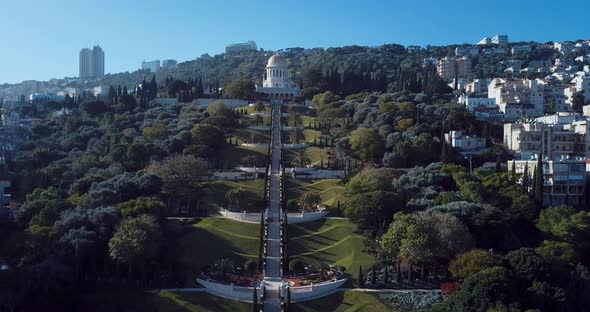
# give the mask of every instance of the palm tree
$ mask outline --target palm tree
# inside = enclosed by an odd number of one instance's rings
[[[303,129],[299,127],[295,127],[290,133],[290,140],[296,144],[300,144],[298,143],[305,138],[305,135]]]
[[[233,189],[226,192],[225,197],[229,204],[230,204],[230,208],[235,208],[235,209],[239,208],[239,202],[245,197],[245,193],[241,187],[237,189]]]
[[[306,155],[305,149],[300,149],[295,152],[295,154],[291,164],[297,167],[302,168],[306,166],[311,164],[311,160],[307,154]]]
[[[315,259],[315,263],[314,266],[318,271],[320,273],[320,277],[322,280],[325,279],[327,272],[331,271],[330,270],[330,265],[326,262],[320,259]]]
[[[228,272],[232,272],[234,268],[234,265],[232,261],[226,258],[221,258],[214,264],[214,268],[219,272],[221,273],[223,278],[225,279],[226,275]]]
[[[296,112],[291,112],[289,122],[292,127],[299,127],[302,123],[302,119],[300,115]]]
[[[254,122],[257,126],[261,124],[263,121],[263,116],[259,115],[256,115],[252,118],[254,118]]]
[[[257,101],[254,105],[255,110],[259,112],[260,112],[264,111],[265,107],[263,102],[259,101]]]
[[[312,210],[314,206],[318,205],[320,204],[322,200],[320,194],[316,192],[310,191],[303,194],[300,199],[300,204],[304,211],[307,207],[310,210]]]

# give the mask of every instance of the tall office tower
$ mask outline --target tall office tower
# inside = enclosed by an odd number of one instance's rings
[[[88,49],[89,48],[85,48],[80,51],[79,56],[79,77],[92,77],[92,69],[93,65],[92,58],[92,50]]]
[[[92,55],[93,57],[93,77],[100,77],[104,76],[104,52],[101,47],[98,45],[93,47]]]
[[[88,48],[84,48],[80,51],[79,58],[79,77],[86,78],[93,78],[100,77],[104,76],[104,52],[101,47],[97,45],[98,46],[94,46],[92,50]]]

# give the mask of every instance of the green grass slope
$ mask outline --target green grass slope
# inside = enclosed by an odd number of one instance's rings
[[[192,228],[181,235],[177,245],[181,250],[176,252],[181,255],[181,262],[186,268],[186,274],[194,278],[198,277],[203,267],[209,265],[222,258],[227,258],[233,260],[235,264],[242,265],[246,260],[250,259],[257,260],[260,228],[259,224],[238,222],[232,220],[217,218],[208,218],[194,224]]]
[[[221,181],[203,182],[201,185],[206,195],[202,202],[206,205],[207,209],[210,213],[216,212],[223,207],[226,202],[225,194],[232,189],[237,189],[241,187],[245,193],[245,197],[240,203],[241,210],[258,212],[262,209],[263,203],[264,181],[263,179],[255,179],[257,180],[235,181]]]
[[[344,312],[368,311],[375,312],[386,312],[395,311],[380,301],[376,294],[357,292],[348,291],[346,292],[338,292],[323,298],[293,304],[289,307],[289,311],[300,312],[323,312],[327,311]]]
[[[162,312],[183,312],[212,311],[229,312],[252,311],[252,305],[247,303],[231,300],[211,295],[207,293],[201,293],[160,292],[156,300],[157,311]]]
[[[295,199],[299,199],[301,195],[309,191],[319,192],[322,199],[322,203],[333,208],[337,205],[338,200],[342,200],[342,195],[345,189],[344,186],[339,184],[339,179],[306,180],[300,180],[288,178],[286,180],[286,192],[287,200]]]
[[[299,224],[290,224],[288,230],[288,254],[290,259],[299,259],[307,263],[314,263],[316,258],[335,265],[340,265],[346,268],[352,279],[356,279],[358,274],[359,266],[362,266],[364,270],[368,269],[375,261],[374,257],[363,252],[364,244],[364,237],[358,234],[354,233],[357,227],[346,219],[325,219],[312,222]]]

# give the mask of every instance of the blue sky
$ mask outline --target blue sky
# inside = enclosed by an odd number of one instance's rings
[[[100,44],[105,51],[105,71],[113,73],[138,69],[142,60],[173,58],[182,61],[193,59],[204,53],[217,54],[223,52],[225,44],[255,40],[259,47],[269,50],[291,47],[324,47],[350,45],[378,45],[386,43],[399,43],[405,45],[442,45],[456,43],[475,43],[485,36],[492,36],[499,33],[509,35],[511,41],[558,41],[590,38],[590,20],[587,16],[590,6],[589,0],[570,0],[562,2],[547,0],[505,0],[483,1],[397,0],[364,0],[360,1],[338,0],[259,1],[253,0],[145,0],[139,1],[117,0],[0,0],[0,61],[0,83],[8,82],[13,83],[28,79],[44,80],[78,75],[78,53],[81,48]]]

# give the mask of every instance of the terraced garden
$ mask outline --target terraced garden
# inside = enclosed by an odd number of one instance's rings
[[[314,146],[310,146],[305,148],[305,152],[309,158],[312,166],[320,166],[323,158],[324,167],[327,163],[328,157],[324,149],[319,147]],[[287,150],[285,154],[285,158],[286,166],[288,167],[292,166],[292,162],[296,154],[296,150]]]
[[[305,193],[311,191],[319,193],[322,199],[322,204],[332,207],[336,207],[338,200],[342,200],[342,195],[345,189],[344,186],[339,183],[339,179],[304,180],[287,178],[286,181],[286,196],[287,200],[298,199]]]
[[[252,304],[227,299],[211,295],[203,292],[197,293],[162,292],[157,295],[156,302],[157,311],[166,312],[179,312],[216,311],[229,312],[252,311]]]
[[[344,312],[362,311],[385,312],[400,311],[398,310],[394,310],[382,302],[376,294],[349,291],[345,292],[337,292],[326,297],[320,299],[293,304],[289,307],[289,311],[302,312],[323,312],[327,311]]]
[[[264,180],[262,179],[255,179],[257,180],[237,181],[221,181],[203,182],[201,185],[206,195],[202,202],[206,206],[209,213],[214,213],[223,207],[226,202],[225,194],[228,190],[242,188],[245,194],[244,199],[240,201],[240,210],[259,212],[263,204]]]
[[[247,156],[254,156],[263,160],[267,152],[267,148],[256,148],[241,146],[228,146],[223,149],[219,151],[219,157],[217,160],[218,163],[214,166],[219,169],[232,169],[240,165],[243,158]]]
[[[260,229],[259,224],[246,223],[220,218],[207,218],[193,225],[189,230],[184,232],[178,239],[178,248],[182,248],[180,253],[181,257],[181,263],[186,267],[187,275],[196,278],[200,273],[202,268],[213,263],[222,258],[230,259],[237,265],[243,265],[246,260],[250,259],[257,260],[258,240]]]
[[[128,289],[116,289],[108,291],[100,291],[78,298],[80,305],[85,307],[86,312],[133,311],[183,312],[202,312],[225,311],[230,312],[235,311],[239,312],[252,310],[251,304],[241,302],[227,299],[211,295],[205,292],[165,292],[154,293],[139,291],[132,291]]]
[[[308,223],[294,224],[289,225],[288,230],[288,254],[291,260],[298,259],[304,262],[313,264],[317,259],[325,261],[328,263],[345,267],[351,278],[356,279],[358,274],[359,266],[363,266],[363,270],[367,270],[375,261],[372,256],[363,252],[364,244],[364,237],[355,233],[356,225],[345,219],[335,219],[329,218]]]

